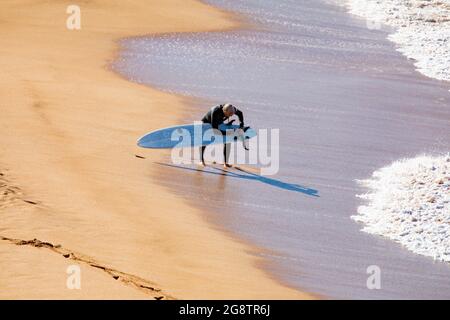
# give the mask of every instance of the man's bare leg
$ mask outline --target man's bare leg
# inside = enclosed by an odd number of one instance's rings
[[[230,143],[226,143],[225,145],[224,143],[223,155],[224,153],[224,166],[225,170],[227,168],[233,167],[229,164],[228,163],[229,159],[230,151],[231,144]]]
[[[202,146],[201,148],[200,146],[200,162],[197,164],[204,167],[205,166],[206,166],[204,159],[204,152],[206,148],[206,146]]]

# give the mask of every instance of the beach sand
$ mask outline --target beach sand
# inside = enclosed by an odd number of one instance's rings
[[[185,0],[143,1],[81,1],[81,30],[67,30],[66,25],[68,1],[2,1],[0,16],[0,68],[2,72],[0,79],[0,216],[0,299],[21,298],[140,298],[177,299],[218,298],[310,298],[310,296],[278,283],[257,266],[263,262],[254,255],[256,249],[212,227],[202,218],[203,212],[188,205],[178,197],[159,186],[152,173],[159,153],[145,152],[146,160],[135,156],[142,153],[135,145],[136,138],[147,131],[176,123],[183,106],[183,99],[127,81],[108,69],[118,50],[117,40],[123,37],[153,33],[197,31],[234,28],[238,25],[225,13],[195,1]],[[67,269],[71,264],[81,267],[81,290],[66,288]]]

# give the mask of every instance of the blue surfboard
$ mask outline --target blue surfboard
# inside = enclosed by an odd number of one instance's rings
[[[198,124],[190,124],[170,127],[156,130],[146,134],[137,140],[137,145],[144,148],[154,148],[158,149],[175,148],[197,147],[220,143],[231,143],[237,141],[245,141],[256,136],[257,134],[255,130],[249,127],[246,127],[242,129],[237,125],[231,125],[223,124],[219,126],[219,130],[214,130],[210,124],[200,123]],[[224,136],[220,131],[227,133]]]

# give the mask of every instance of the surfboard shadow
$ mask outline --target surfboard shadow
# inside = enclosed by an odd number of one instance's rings
[[[205,173],[216,175],[220,175],[225,176],[242,179],[257,181],[285,190],[302,193],[311,196],[316,197],[320,197],[317,190],[310,188],[297,184],[287,183],[276,179],[270,178],[253,173],[237,167],[233,167],[238,170],[244,173],[242,174],[233,172],[226,170],[213,167],[206,167],[216,170],[217,172],[204,169],[199,169],[178,165],[156,162],[154,163],[164,166]]]

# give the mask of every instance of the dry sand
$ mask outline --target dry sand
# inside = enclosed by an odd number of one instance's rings
[[[66,28],[66,8],[72,1],[12,1],[2,1],[0,16],[0,173],[0,298],[209,298],[306,298],[311,297],[280,284],[259,268],[260,259],[253,255],[255,249],[212,227],[201,217],[202,213],[159,186],[151,177],[158,154],[146,151],[146,159],[137,158],[135,154],[142,153],[135,145],[136,138],[147,130],[175,123],[183,102],[180,98],[129,82],[110,71],[108,65],[114,57],[118,39],[127,36],[166,32],[186,32],[233,28],[237,25],[227,14],[196,1],[187,0],[135,1],[78,1],[81,11],[81,30],[71,31]],[[66,289],[67,267],[74,264],[81,267],[81,290]]]

